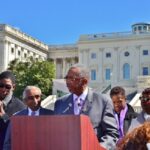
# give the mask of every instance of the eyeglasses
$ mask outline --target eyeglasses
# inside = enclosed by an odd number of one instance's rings
[[[148,97],[141,97],[143,96],[139,97],[139,99],[142,101],[146,101],[144,102],[150,101],[150,98]]]
[[[40,95],[36,95],[32,96],[28,96],[27,99],[32,100],[33,100],[35,99],[33,98],[38,99],[42,96]]]
[[[0,83],[0,88],[5,88],[9,90],[13,87],[12,86],[7,84]]]
[[[65,76],[64,79],[73,81],[81,79],[81,77],[77,77],[69,76]]]

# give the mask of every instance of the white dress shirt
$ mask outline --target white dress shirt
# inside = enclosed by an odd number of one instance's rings
[[[145,122],[146,121],[150,121],[150,115],[146,113],[144,113]]]
[[[84,102],[87,96],[88,92],[88,88],[86,88],[83,93],[79,96],[78,96],[75,94],[73,94],[74,110],[74,114],[76,115],[79,115],[83,105],[84,105]]]

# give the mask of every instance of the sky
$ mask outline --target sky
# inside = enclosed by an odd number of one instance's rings
[[[131,31],[131,25],[138,22],[146,22],[150,23],[150,0],[88,0],[2,0],[0,3],[0,24],[7,24],[18,29],[35,38],[49,45],[62,44],[75,44],[79,39],[80,35],[85,34],[95,34],[115,32],[120,32]]]

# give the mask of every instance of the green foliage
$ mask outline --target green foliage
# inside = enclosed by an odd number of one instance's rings
[[[9,64],[9,68],[7,69],[12,70],[12,71],[16,76],[16,84],[15,95],[19,97],[20,99],[22,96],[22,95],[24,88],[28,85],[34,85],[39,87],[42,91],[43,95],[47,96],[51,94],[52,92],[52,79],[56,78],[55,77],[55,68],[54,64],[50,61],[37,61],[31,60],[31,59],[26,62],[22,62],[16,59]]]

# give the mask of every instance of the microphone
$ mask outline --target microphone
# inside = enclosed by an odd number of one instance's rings
[[[69,103],[67,108],[62,112],[65,113],[72,107],[72,103]]]

